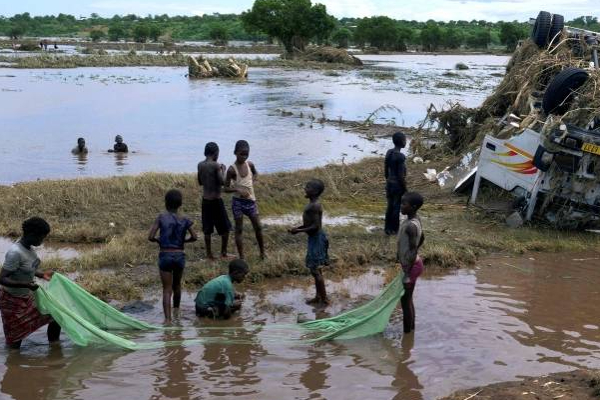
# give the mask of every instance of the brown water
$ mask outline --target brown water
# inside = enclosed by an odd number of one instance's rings
[[[238,335],[252,344],[238,345],[215,344],[133,352],[75,347],[65,338],[60,348],[48,349],[43,332],[37,332],[26,341],[20,354],[0,350],[0,389],[6,398],[25,399],[184,399],[216,398],[263,399],[434,399],[462,388],[582,367],[600,368],[600,334],[598,312],[600,269],[600,254],[572,255],[536,255],[519,258],[499,257],[483,261],[475,268],[442,275],[428,273],[419,281],[416,292],[417,332],[404,338],[401,332],[401,315],[394,315],[385,334],[367,338],[310,345],[279,343],[262,335],[260,327],[276,323],[294,323],[299,313],[314,318],[314,311],[301,301],[312,292],[309,279],[275,282],[269,287],[247,291],[247,300],[241,315],[228,322],[203,321],[200,323],[245,327]],[[333,314],[359,303],[380,290],[385,276],[374,270],[359,276],[328,284],[334,303],[328,312]],[[149,333],[140,340],[178,340],[195,336],[192,294],[186,294],[178,324],[190,328],[180,332]],[[157,297],[153,297],[154,309],[135,316],[157,324],[162,319]]]

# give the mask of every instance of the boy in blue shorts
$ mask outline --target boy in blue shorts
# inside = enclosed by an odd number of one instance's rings
[[[312,179],[305,185],[305,197],[309,199],[309,203],[305,208],[303,214],[303,225],[289,230],[290,234],[307,233],[308,239],[307,252],[305,262],[315,281],[316,294],[315,298],[308,300],[306,304],[314,304],[325,306],[329,304],[323,276],[321,270],[323,266],[329,265],[328,249],[329,245],[328,238],[322,228],[322,221],[323,209],[318,200],[324,189],[324,183],[318,179]]]
[[[193,222],[186,217],[178,215],[178,210],[182,204],[182,195],[180,191],[174,189],[168,191],[165,196],[165,204],[166,212],[159,214],[151,228],[148,237],[148,241],[160,243],[159,260],[159,269],[163,290],[163,309],[166,323],[171,322],[171,298],[173,298],[173,308],[179,309],[181,296],[181,283],[185,262],[184,243],[197,241],[197,236],[192,228]],[[159,239],[155,238],[159,231]],[[188,231],[190,236],[186,238]]]

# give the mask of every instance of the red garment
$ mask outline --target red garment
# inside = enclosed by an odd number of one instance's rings
[[[53,318],[49,315],[42,315],[37,308],[33,293],[26,297],[13,296],[5,291],[0,289],[0,310],[5,338],[7,344],[11,344],[22,340],[41,327],[51,322]]]

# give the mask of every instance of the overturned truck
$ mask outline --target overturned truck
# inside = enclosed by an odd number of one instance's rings
[[[521,84],[517,83],[516,92],[494,93],[486,106],[505,103],[503,118],[485,133],[481,147],[478,165],[470,175],[474,178],[470,202],[476,203],[481,183],[487,181],[511,193],[517,199],[512,204],[523,220],[542,218],[559,228],[570,229],[594,228],[600,226],[600,94],[596,93],[600,79],[597,50],[599,33],[565,26],[563,16],[540,12],[534,23],[530,45],[538,49],[518,49],[508,67],[507,75],[501,85],[516,85],[506,79],[522,80]],[[467,180],[463,179],[458,188]]]

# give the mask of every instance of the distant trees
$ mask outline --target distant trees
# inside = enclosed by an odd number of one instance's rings
[[[10,38],[16,40],[23,36],[26,32],[27,28],[25,24],[22,24],[16,23],[11,25],[7,33]]]
[[[400,34],[399,28],[396,21],[388,17],[382,16],[376,16],[378,17],[364,18],[359,22],[354,35],[355,40],[359,45],[363,46],[368,43],[371,46],[384,50],[396,50],[400,47],[405,47],[399,42]]]
[[[89,35],[90,39],[94,42],[97,42],[106,37],[106,35],[104,31],[96,29],[90,31]]]
[[[432,21],[428,21],[424,28],[420,31],[420,42],[424,50],[429,51],[434,51],[441,47],[443,42],[443,33],[439,25]]]
[[[487,48],[491,40],[491,35],[490,30],[485,28],[484,28],[474,30],[467,35],[465,40],[467,45],[472,48]]]
[[[353,37],[352,33],[349,29],[345,28],[339,28],[333,33],[332,37],[332,41],[340,48],[348,48]]]
[[[520,40],[526,38],[529,34],[527,25],[525,27],[520,23],[516,22],[500,22],[500,26],[499,37],[501,43],[506,46],[507,51],[514,51],[519,41]]]
[[[288,54],[293,54],[296,50],[303,51],[311,39],[316,38],[322,39],[328,37],[335,27],[335,18],[327,14],[326,7],[321,4],[312,4],[310,0],[256,0],[251,10],[244,12],[241,17],[245,29],[252,33],[262,33],[278,39],[284,46]]]
[[[125,39],[127,36],[127,32],[123,25],[122,25],[118,23],[117,24],[113,24],[109,26],[108,33],[108,37],[110,41],[120,41],[121,39]]]
[[[147,42],[150,36],[150,28],[147,24],[141,23],[139,23],[134,26],[133,31],[133,37],[134,41],[139,43],[143,43]]]
[[[215,45],[227,45],[230,38],[229,30],[226,24],[222,23],[213,23],[209,29],[209,38],[213,41]]]

